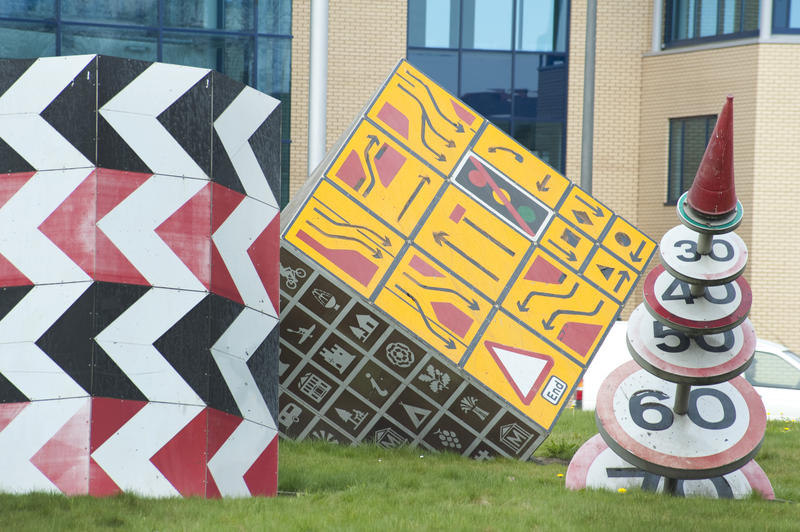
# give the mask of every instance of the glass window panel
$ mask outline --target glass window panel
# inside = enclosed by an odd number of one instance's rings
[[[789,9],[788,16],[789,27],[794,28],[800,28],[800,1],[796,0],[790,0],[788,8]]]
[[[288,35],[292,33],[291,25],[292,9],[292,4],[291,0],[258,0],[258,32],[262,33],[283,34]]]
[[[700,10],[700,36],[703,37],[717,34],[717,2],[710,0],[702,0]]]
[[[668,180],[668,192],[667,203],[676,203],[682,192],[682,167],[681,162],[683,157],[682,150],[682,132],[683,120],[670,120],[669,143]]]
[[[462,57],[461,82],[461,97],[469,105],[488,118],[493,121],[502,117],[510,117],[511,75],[511,53],[483,52],[463,52]]]
[[[251,75],[253,59],[252,39],[245,37],[204,35],[181,32],[164,32],[162,50],[162,58],[163,62],[214,69],[225,74],[231,78],[246,84],[251,84]]]
[[[72,26],[64,24],[62,31],[62,40],[61,51],[62,55],[83,54],[92,54],[97,53],[135,59],[153,61],[157,60],[157,33],[153,31],[120,29],[116,28],[102,28],[82,26]]]
[[[732,33],[736,31],[735,21],[739,18],[736,12],[736,8],[737,0],[724,0],[723,5],[723,33]]]
[[[164,2],[164,24],[169,27],[215,29],[222,29],[234,31],[242,31],[253,30],[253,16],[254,12],[253,0],[238,0],[234,2],[223,0],[170,0]]]
[[[458,94],[458,57],[457,52],[453,51],[408,49],[408,61],[440,85],[453,94]]]
[[[116,1],[110,2],[106,0],[61,0],[61,16],[64,21],[97,22],[121,24],[155,26],[158,22],[158,0]]]
[[[414,46],[438,48],[458,48],[458,36],[460,20],[460,0],[410,0],[408,7],[408,39],[409,46]]]
[[[707,127],[705,118],[685,119],[683,134],[683,149],[682,172],[682,189],[681,193],[688,190],[693,180],[704,154],[707,142]]]
[[[15,22],[2,21],[0,25],[0,57],[9,58],[33,58],[43,56],[55,56],[55,26],[39,23]]]
[[[260,90],[282,100],[288,97],[290,91],[291,69],[291,39],[272,37],[258,37],[258,70],[256,87]],[[284,108],[283,112],[288,114],[288,110]]]
[[[462,47],[467,48],[493,50],[510,50],[512,42],[512,0],[463,0],[462,29]]]
[[[558,171],[563,173],[562,163],[563,155],[562,150],[564,134],[564,124],[560,122],[546,122],[522,120],[517,119],[514,123],[514,132],[513,137],[538,157]]]
[[[55,0],[4,0],[0,2],[0,16],[28,18],[55,18]]]
[[[566,29],[567,11],[566,0],[517,0],[516,25],[517,50],[536,51],[566,51]]]
[[[560,55],[517,53],[514,60],[515,67],[514,78],[514,117],[522,117],[535,118],[541,121],[555,121],[564,122],[566,115],[566,105],[567,71],[564,57]]]

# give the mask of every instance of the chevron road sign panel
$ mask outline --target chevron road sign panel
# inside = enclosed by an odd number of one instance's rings
[[[7,229],[0,234],[0,448],[5,460],[0,490],[12,492],[43,491],[98,495],[129,491],[152,496],[242,496],[275,494],[277,488],[278,332],[280,102],[211,70],[91,55],[25,60],[0,60],[0,224]]]
[[[282,309],[279,431],[295,439],[316,438],[345,443],[368,441],[387,447],[405,444],[452,451],[481,460],[497,455],[527,459],[547,435],[657,247],[651,239],[558,173],[408,63],[401,61],[338,145],[334,147],[300,193],[284,211],[281,222],[280,300]]]

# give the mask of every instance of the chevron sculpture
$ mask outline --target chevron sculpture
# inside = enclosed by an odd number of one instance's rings
[[[11,492],[47,491],[103,496],[123,491],[152,496],[242,496],[275,494],[277,487],[277,357],[280,112],[277,100],[211,70],[92,55],[0,61],[0,375],[0,491]]]

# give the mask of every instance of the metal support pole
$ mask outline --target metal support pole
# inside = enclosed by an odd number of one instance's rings
[[[584,76],[583,101],[582,137],[581,154],[581,170],[580,187],[591,195],[592,187],[593,142],[595,75],[596,14],[597,0],[588,0],[587,5]]]
[[[701,255],[708,255],[711,251],[713,243],[713,235],[709,233],[699,233],[698,235],[697,252]]]
[[[676,388],[674,405],[673,410],[677,415],[683,415],[687,413],[691,386],[686,384],[678,383]]]
[[[664,493],[675,496],[677,493],[678,479],[666,477],[664,479],[665,484],[664,485]]]
[[[313,171],[323,160],[326,148],[326,130],[328,39],[328,0],[311,0],[310,57],[309,96],[308,141],[308,174],[311,175]]]

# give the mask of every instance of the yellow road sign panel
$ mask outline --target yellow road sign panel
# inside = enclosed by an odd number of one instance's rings
[[[460,277],[469,281],[475,288],[492,298],[497,298],[506,285],[531,244],[526,238],[455,187],[449,185],[415,238],[415,243],[433,257],[445,264]]]
[[[372,211],[377,213],[406,236],[410,234],[443,183],[443,178],[387,135],[368,122],[362,122],[345,144],[328,170],[326,175],[355,197]]]
[[[581,374],[582,368],[564,356],[540,338],[515,322],[501,311],[496,314],[465,364],[465,370],[477,378],[548,431]]]
[[[391,264],[403,241],[393,230],[368,213],[364,209],[337,190],[328,181],[322,181],[314,194],[297,216],[284,238],[338,277],[362,295],[369,297]]]
[[[570,185],[570,181],[531,153],[501,130],[489,123],[478,139],[473,149],[475,153],[483,158],[504,174],[514,180],[526,190],[553,210]]]
[[[635,284],[638,277],[638,273],[601,247],[597,247],[585,269],[584,276],[593,282],[619,302],[624,301]]]
[[[619,310],[619,304],[603,294],[581,277],[565,268],[541,249],[535,250],[509,291],[502,305],[508,312],[574,357],[582,364],[586,364],[603,337],[607,328]]]
[[[400,259],[397,267],[385,284],[385,288],[376,300],[376,304],[392,316],[400,317],[399,321],[418,335],[426,339],[439,350],[456,362],[470,343],[492,309],[492,304],[464,283],[454,278],[451,274],[435,264],[433,260],[420,250],[410,247]]]
[[[603,240],[603,246],[604,246],[634,268],[637,272],[641,272],[645,267],[656,248],[656,243],[621,217],[616,217],[607,235]]]
[[[610,210],[577,186],[573,186],[559,209],[559,214],[582,231],[589,235],[596,240],[600,238],[605,228],[610,222],[613,214]]]
[[[451,96],[419,71],[406,62],[402,62],[390,79],[367,114],[369,118],[388,130],[412,150],[444,174],[448,176],[485,120]]]
[[[539,241],[540,245],[545,248],[577,271],[585,261],[591,252],[594,242],[585,235],[578,231],[564,220],[559,217],[554,217],[551,223]]]

